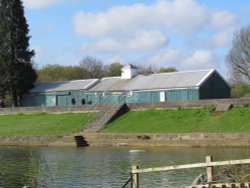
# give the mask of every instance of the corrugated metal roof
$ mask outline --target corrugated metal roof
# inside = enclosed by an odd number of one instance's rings
[[[107,78],[104,78],[97,84],[93,87],[88,90],[91,91],[124,91],[124,87],[126,86],[128,82],[132,81],[132,79],[121,79],[121,77],[111,77]]]
[[[89,90],[90,91],[129,91],[150,90],[163,89],[178,88],[182,88],[199,87],[203,82],[203,80],[205,80],[216,70],[212,69],[210,70],[192,71],[167,73],[153,74],[146,76],[140,75],[135,77],[131,79],[121,79],[121,77],[107,78],[102,79],[100,83],[99,83]]]
[[[66,91],[81,90],[85,90],[97,83],[100,80],[96,79],[88,79],[84,80],[80,80],[68,81],[54,82],[40,83],[36,83],[34,88],[30,91],[31,93],[46,92]]]

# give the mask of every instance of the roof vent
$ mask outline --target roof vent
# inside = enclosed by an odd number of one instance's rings
[[[138,71],[137,67],[134,66],[130,64],[122,68],[122,73],[121,78],[124,79],[130,79],[138,75]]]

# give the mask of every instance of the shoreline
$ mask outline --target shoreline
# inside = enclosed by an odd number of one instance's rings
[[[79,134],[75,133],[75,134],[64,136],[9,136],[0,136],[0,146],[65,146],[76,147],[76,144],[74,136],[82,136],[83,140],[87,142],[89,146],[109,146],[120,147],[124,146],[151,147],[224,147],[228,146],[232,147],[245,146],[250,146],[250,133],[87,133]]]

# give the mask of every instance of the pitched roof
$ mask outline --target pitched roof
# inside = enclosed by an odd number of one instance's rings
[[[121,69],[137,69],[137,67],[131,64],[129,64],[125,66]]]
[[[121,79],[121,77],[115,77],[105,78],[101,80],[98,84],[88,90],[91,91],[128,91],[151,90],[162,89],[179,88],[183,88],[198,87],[202,85],[204,81],[205,81],[217,70],[211,69],[209,70],[191,71],[179,72],[163,73],[157,74],[153,74],[146,76],[140,75],[135,77],[131,79]]]
[[[87,89],[98,82],[100,80],[96,79],[85,79],[87,80],[82,80],[66,81],[54,82],[50,82],[44,83],[46,82],[36,83],[34,88],[30,90],[31,93],[46,92],[66,91],[81,90],[85,90]]]

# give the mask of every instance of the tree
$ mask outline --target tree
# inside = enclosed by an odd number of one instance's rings
[[[97,59],[90,56],[88,56],[84,58],[80,63],[80,67],[88,71],[89,77],[92,78],[102,78],[105,74],[104,66],[102,61]]]
[[[137,65],[136,66],[138,69],[138,73],[144,75],[149,75],[155,73],[157,69],[153,66],[149,65],[150,66]]]
[[[1,72],[0,77],[0,91],[2,96],[8,95],[12,95],[12,100],[13,106],[17,106],[20,98],[23,94],[33,87],[33,84],[36,80],[37,76],[32,64],[31,61],[32,56],[34,56],[34,51],[29,49],[29,41],[30,37],[28,34],[29,30],[28,25],[24,16],[24,9],[21,0],[1,0],[0,3],[0,68]]]
[[[166,73],[173,72],[177,72],[177,69],[174,67],[168,67],[166,68],[162,67],[156,72],[161,73]]]
[[[70,66],[52,65],[47,65],[41,69],[37,70],[38,77],[38,81],[43,82],[48,82],[64,80],[69,80],[84,79],[89,78],[89,76],[88,71],[83,68],[78,67],[80,66]]]
[[[226,62],[230,72],[230,75],[232,82],[236,83],[241,82],[249,83],[250,81],[250,26],[248,26],[241,29],[241,30],[234,33],[233,44],[231,49],[229,53],[226,57]]]
[[[121,76],[121,69],[122,69],[124,65],[121,64],[117,62],[118,63],[111,63],[111,64],[107,66],[107,76]]]

